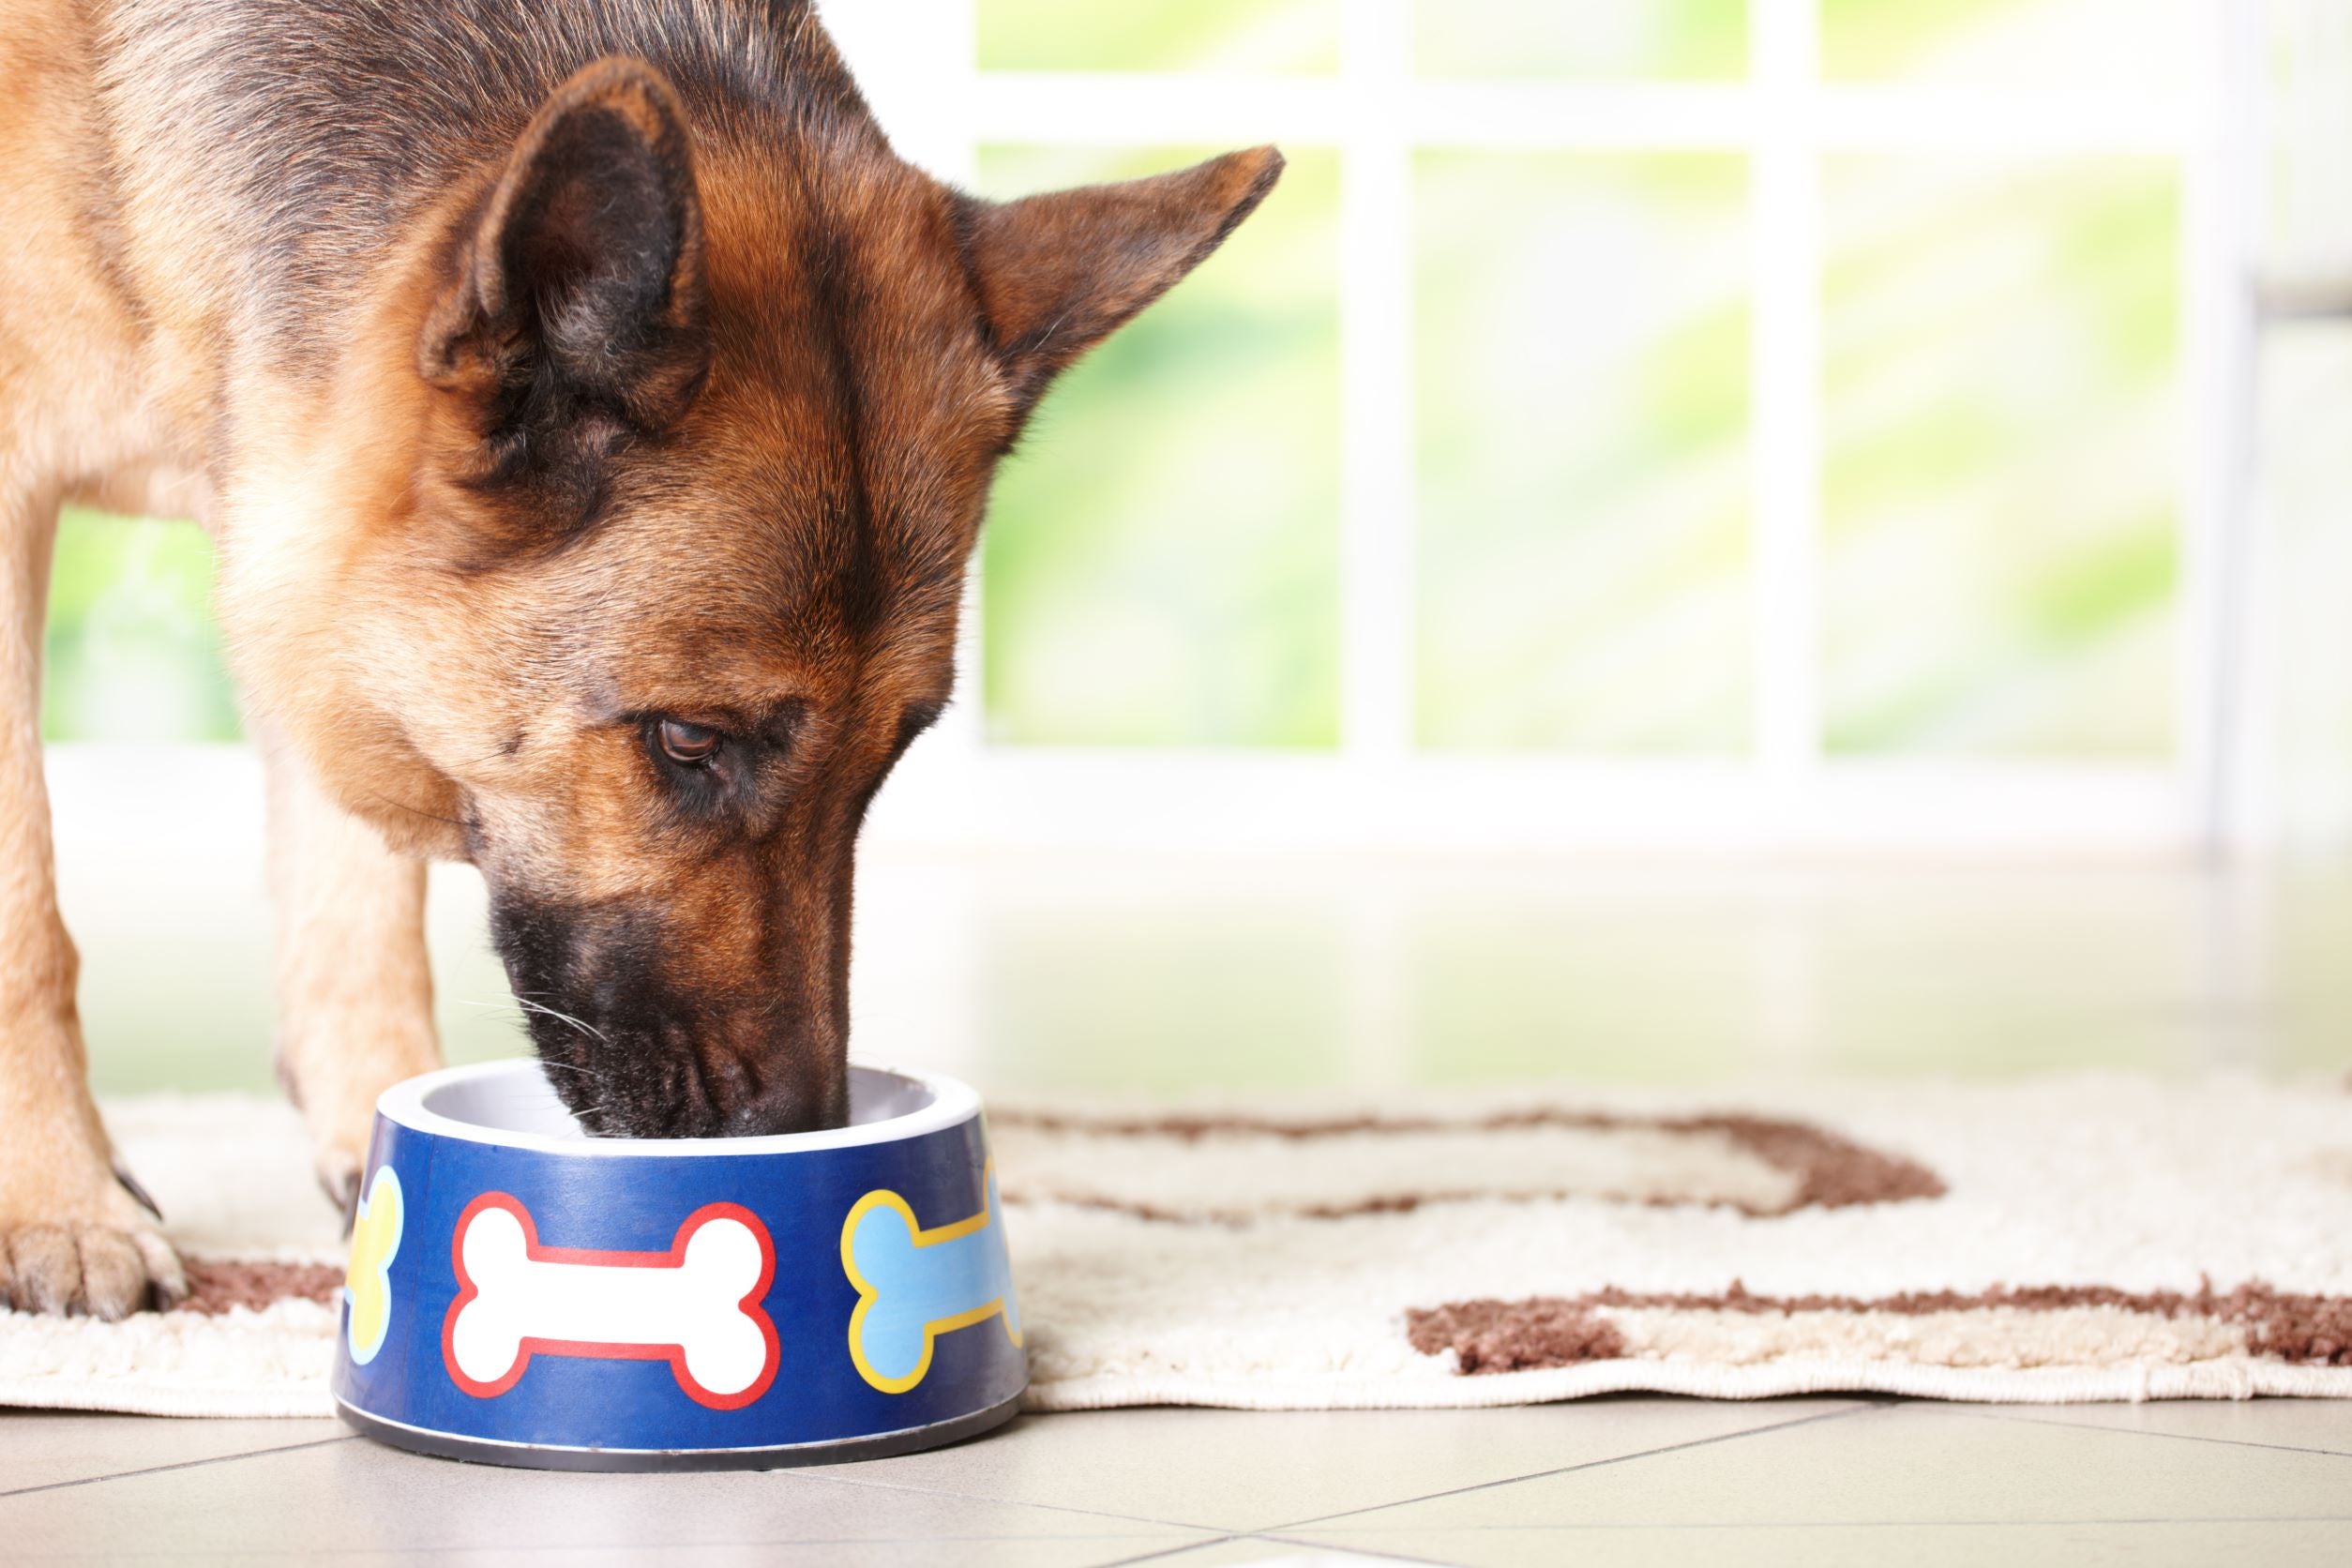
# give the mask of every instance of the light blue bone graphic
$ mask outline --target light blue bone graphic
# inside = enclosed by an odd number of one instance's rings
[[[949,1225],[923,1230],[903,1197],[880,1189],[859,1199],[845,1221],[841,1241],[842,1266],[860,1296],[849,1327],[849,1348],[857,1370],[870,1385],[885,1393],[903,1394],[919,1384],[930,1367],[937,1336],[1001,1315],[1005,1333],[1017,1347],[1022,1341],[992,1166],[986,1172],[986,1206],[981,1213]]]

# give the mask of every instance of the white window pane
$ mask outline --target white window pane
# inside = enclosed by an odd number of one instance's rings
[[[1734,753],[1746,744],[1750,705],[1747,400],[1748,309],[1744,161],[1729,155],[1430,154],[1421,157],[1418,182],[1418,735],[1429,748]]]
[[[2137,158],[1998,165],[1881,158],[1832,159],[1826,184],[1832,250],[1826,283],[1826,677],[1830,747],[1842,753],[1943,752],[2162,759],[2172,742],[2179,475],[2177,180],[2168,164]]]
[[[1654,80],[1729,79],[1745,75],[1747,54],[1747,0],[1612,0],[1608,3],[1532,3],[1529,0],[1414,0],[1413,48],[1415,69],[1424,75]]]
[[[1833,80],[1924,82],[2051,88],[2179,87],[2186,82],[2191,0],[1821,0],[1819,31],[1823,76]]]
[[[979,0],[977,18],[979,62],[983,69],[1034,71],[1207,71],[1328,73],[1337,67],[1341,0]]]

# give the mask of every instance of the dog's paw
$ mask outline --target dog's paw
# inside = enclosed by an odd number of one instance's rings
[[[61,1216],[11,1227],[0,1222],[0,1304],[26,1312],[59,1315],[86,1315],[113,1322],[145,1307],[168,1308],[185,1298],[188,1290],[182,1265],[163,1235],[126,1199],[120,1212],[83,1219]]]
[[[349,1235],[354,1217],[361,1189],[364,1155],[337,1141],[321,1147],[315,1153],[314,1168],[320,1187],[327,1199],[340,1214],[345,1236]]]
[[[290,1097],[302,1113],[310,1137],[314,1173],[322,1192],[341,1214],[348,1233],[366,1172],[378,1100],[393,1084],[441,1066],[429,1018],[415,1027],[397,1017],[344,1015],[325,1022],[314,1018],[280,1039],[278,1074]],[[334,1048],[321,1048],[320,1040],[334,1042]]]

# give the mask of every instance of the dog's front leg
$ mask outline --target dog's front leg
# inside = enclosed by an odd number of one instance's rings
[[[431,1012],[431,987],[424,925],[427,867],[423,862],[393,852],[377,832],[327,799],[293,746],[264,731],[270,824],[270,879],[277,917],[278,1057],[279,1076],[308,1121],[320,1183],[348,1213],[359,1188],[375,1099],[390,1084],[442,1064]]]
[[[165,1305],[186,1292],[181,1266],[155,1226],[116,1178],[110,1144],[88,1090],[76,1001],[78,957],[57,911],[50,821],[39,737],[40,658],[56,512],[53,496],[37,500],[0,449],[0,1306],[118,1319],[150,1302]]]

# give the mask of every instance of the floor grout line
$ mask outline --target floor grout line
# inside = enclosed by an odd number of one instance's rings
[[[1272,1538],[1272,1532],[1307,1528],[1330,1520],[1523,1481],[1788,1428],[1912,1402],[1900,1396],[1887,1396],[1847,1410],[1829,1411],[1758,1427],[1523,1475],[1517,1475],[1427,1494],[1413,1495],[1297,1521],[1249,1527],[1219,1526],[1001,1496],[988,1492],[846,1474],[837,1470],[827,1473],[796,1470],[790,1473],[932,1497],[1008,1506],[1034,1507],[1086,1516],[1169,1529],[1220,1533],[1225,1539]]]
[[[158,1474],[358,1440],[358,1433],[344,1432],[336,1436],[296,1443],[210,1456],[203,1458],[0,1491],[0,1500],[20,1497],[118,1480]]]
[[[2104,1425],[2098,1424],[2013,1414],[1998,1410],[1971,1408],[1955,1408],[1954,1412],[1974,1419],[2003,1422],[2012,1425],[2054,1427],[2067,1430],[2107,1433],[2120,1436],[2157,1438],[2352,1459],[2352,1451],[2321,1448],[2187,1433],[2166,1432]]]
[[[1349,1545],[1343,1547],[1307,1540],[1295,1539],[1274,1533],[1255,1533],[1245,1538],[1321,1552],[1343,1552],[1349,1555],[1382,1559],[1390,1560],[1426,1565],[1430,1568],[1457,1568],[1445,1560],[1415,1555],[1393,1548]]]
[[[2176,1527],[2184,1525],[2352,1524],[2352,1514],[2336,1515],[2170,1516],[2067,1517],[2011,1519],[1930,1518],[1756,1520],[1454,1525],[1415,1527],[1356,1527],[1394,1529],[1396,1533],[1467,1534],[1470,1533],[1706,1530],[1744,1530],[1905,1529],[2065,1529],[2088,1526],[2113,1527]],[[1353,1532],[1344,1528],[1330,1532],[1342,1535]]]
[[[1980,1528],[2065,1529],[2087,1527],[2177,1527],[2187,1525],[2352,1524],[2352,1515],[2246,1515],[2242,1516],[1998,1520],[1749,1521],[1719,1523],[1560,1524],[1435,1527],[1413,1532],[1436,1535],[1550,1532],[1563,1534],[1606,1531],[1754,1530]],[[638,1542],[592,1546],[565,1543],[503,1548],[546,1554],[561,1552],[590,1560],[599,1554],[655,1551],[714,1552],[778,1545],[830,1546],[927,1545],[941,1546],[1119,1539],[1115,1536],[995,1535],[949,1537],[926,1535],[899,1537],[792,1537],[781,1540],[701,1542],[666,1547]],[[1294,1548],[1451,1568],[1446,1560],[1419,1556],[1391,1548],[1290,1536],[1270,1531],[1234,1531],[1095,1564],[1093,1568],[1128,1568],[1132,1564],[1172,1560],[1224,1545],[1256,1541]],[[392,1546],[254,1554],[234,1551],[190,1554],[185,1546],[127,1553],[115,1548],[92,1553],[53,1552],[9,1561],[183,1560],[191,1555],[326,1561],[357,1557],[418,1557],[459,1552],[486,1553],[503,1549],[445,1545]]]
[[[1580,1471],[1783,1431],[1824,1422],[1848,1418],[1890,1409],[1902,1401],[1869,1402],[1850,1409],[1820,1412],[1783,1422],[1653,1448],[1425,1494],[1263,1528],[1271,1531],[1289,1531],[1319,1526],[1333,1520]]]
[[[1131,1564],[1160,1560],[1248,1538],[1246,1535],[1236,1533],[1216,1533],[1214,1539],[1184,1544],[1117,1560],[1107,1563],[1095,1565],[1095,1568],[1125,1568]]]
[[[1217,1539],[1155,1552],[1100,1565],[1095,1568],[1124,1568],[1127,1564],[1175,1558],[1224,1545],[1256,1542],[1316,1552],[1346,1555],[1422,1565],[1425,1568],[1458,1568],[1447,1561],[1388,1548],[1351,1545],[1344,1547],[1289,1538],[1267,1531],[1242,1530],[1220,1534]]]
[[[803,1470],[792,1472],[806,1475],[811,1480],[840,1481],[846,1484],[911,1493],[921,1496],[1007,1506],[1033,1507],[1089,1517],[1176,1530],[1202,1531],[1229,1530],[1231,1527],[1210,1526],[1064,1504],[993,1496],[982,1492],[920,1485],[868,1477],[852,1477],[837,1473],[819,1475]]]

